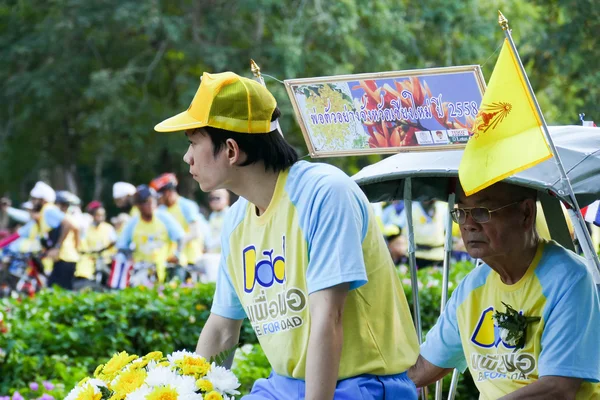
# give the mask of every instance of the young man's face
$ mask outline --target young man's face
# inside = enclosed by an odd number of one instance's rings
[[[194,131],[187,131],[186,135],[189,141],[189,147],[183,158],[186,163],[190,166],[189,171],[195,181],[198,182],[202,191],[207,192],[222,187],[227,180],[227,169],[228,161],[226,153],[228,149],[224,148],[215,156],[213,150],[213,144],[208,134],[200,133],[198,129]]]

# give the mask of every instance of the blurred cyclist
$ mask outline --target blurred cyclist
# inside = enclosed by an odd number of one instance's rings
[[[178,263],[181,253],[183,240],[185,233],[180,224],[168,213],[162,210],[157,210],[156,192],[146,185],[139,185],[133,199],[135,204],[139,209],[140,215],[132,218],[125,227],[117,241],[117,248],[121,254],[126,254],[133,250],[132,254],[133,262],[147,262],[156,266],[158,282],[164,282],[166,274],[166,262]],[[122,257],[118,257],[115,263],[115,267],[111,275],[109,283],[111,287],[124,287],[129,273],[124,265]],[[171,243],[175,243],[175,252]]]
[[[83,241],[83,245],[87,253],[97,253],[92,256],[84,256],[85,262],[78,264],[78,269],[75,275],[91,279],[93,277],[96,265],[93,260],[100,256],[105,265],[110,265],[114,254],[113,247],[118,239],[114,228],[109,223],[105,222],[106,212],[101,202],[97,201],[92,201],[87,205],[86,210],[93,218],[92,222],[86,231]]]
[[[135,195],[136,191],[136,187],[130,183],[124,182],[116,182],[113,186],[113,197],[115,204],[121,212],[128,214],[133,217],[139,215],[139,211],[134,204],[133,196]]]
[[[73,289],[73,281],[76,263],[79,257],[77,250],[79,239],[77,224],[54,204],[56,197],[56,192],[48,185],[41,181],[36,183],[30,194],[33,210],[32,214],[34,219],[20,229],[19,233],[21,237],[26,237],[31,240],[40,239],[47,250],[46,256],[54,261],[54,265],[48,281],[48,286],[55,284],[69,290]]]
[[[181,266],[192,265],[198,264],[201,258],[203,251],[203,236],[201,230],[201,225],[207,226],[207,222],[200,213],[198,205],[193,201],[179,195],[177,191],[178,180],[173,173],[165,173],[152,180],[150,186],[157,191],[159,197],[160,209],[167,211],[170,215],[174,217],[184,229],[186,234],[183,240],[183,250],[179,260]]]

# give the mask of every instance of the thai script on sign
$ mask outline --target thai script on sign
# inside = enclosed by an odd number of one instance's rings
[[[327,104],[322,112],[318,112],[317,108],[313,107],[309,115],[310,121],[313,125],[342,124],[356,121],[361,123],[372,122],[433,119],[436,112],[438,118],[444,118],[446,110],[442,105],[447,105],[448,117],[453,118],[468,116],[476,116],[478,112],[478,105],[475,101],[453,102],[442,103],[442,93],[436,97],[424,98],[424,105],[416,105],[413,94],[407,90],[401,91],[401,96],[409,102],[408,108],[402,105],[403,101],[399,97],[388,102],[390,106],[386,107],[385,97],[387,93],[382,89],[380,92],[381,100],[375,109],[368,109],[368,98],[366,94],[361,98],[359,110],[348,109],[347,105],[343,105],[343,111],[331,111],[331,100],[327,98]]]

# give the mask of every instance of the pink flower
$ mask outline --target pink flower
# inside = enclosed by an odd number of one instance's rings
[[[49,381],[43,381],[43,383],[42,383],[45,389],[49,391],[54,389],[54,387],[55,387],[53,383]]]
[[[54,400],[56,399],[52,396],[46,393],[45,393],[37,400]]]
[[[36,382],[33,382],[29,383],[29,388],[33,391],[37,391],[39,388],[39,384]]]
[[[0,396],[0,400],[11,400],[10,397],[11,396]]]
[[[25,400],[23,396],[17,391],[16,393],[15,391],[12,397],[12,400]]]

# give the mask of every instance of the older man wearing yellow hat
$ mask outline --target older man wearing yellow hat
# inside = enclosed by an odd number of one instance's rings
[[[248,318],[273,368],[271,377],[256,382],[247,400],[268,399],[355,399],[358,393],[367,393],[374,399],[393,398],[416,399],[416,389],[405,372],[418,357],[418,343],[408,306],[393,264],[366,197],[348,176],[334,166],[299,161],[295,149],[283,139],[278,122],[280,113],[273,95],[261,84],[230,72],[214,74],[204,74],[194,99],[187,110],[157,125],[158,132],[184,131],[190,145],[183,159],[189,166],[191,174],[205,192],[222,188],[227,189],[241,197],[232,207],[223,225],[221,265],[211,314],[200,335],[196,351],[206,358],[237,344],[243,319]]]

